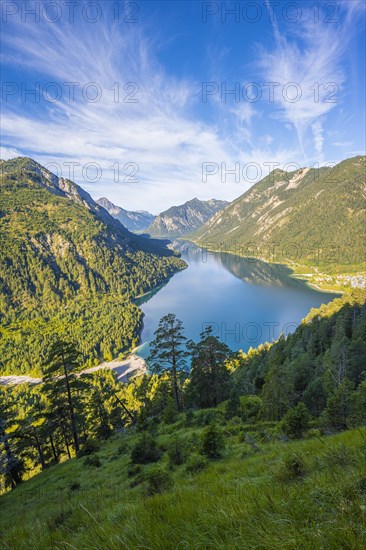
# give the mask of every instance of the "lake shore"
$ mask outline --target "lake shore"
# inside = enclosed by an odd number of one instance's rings
[[[118,359],[108,362],[104,362],[97,366],[84,370],[82,374],[88,373],[92,373],[102,369],[107,369],[112,370],[116,377],[117,381],[126,383],[130,379],[134,377],[144,375],[147,371],[147,365],[144,359],[136,354],[134,349],[131,354],[127,358],[123,360],[118,360]]]
[[[285,267],[293,271],[289,276],[296,280],[304,282],[308,287],[321,292],[328,293],[345,294],[350,292],[355,288],[366,289],[366,272],[356,270],[356,271],[337,273],[329,273],[321,272],[318,267],[300,264],[293,261],[277,261],[255,256],[246,256],[235,251],[225,250],[224,254],[240,257],[245,260],[249,260],[253,259],[261,261],[270,265],[275,265]],[[189,236],[186,236],[180,240],[187,241],[208,252],[221,254],[216,247],[203,246],[194,240],[189,238]]]
[[[102,369],[107,369],[112,370],[115,374],[118,382],[126,383],[132,378],[143,375],[147,372],[147,365],[144,359],[135,354],[135,348],[128,356],[126,359],[120,360],[116,359],[109,362],[104,362],[99,365],[84,370],[79,374],[86,374],[95,372]],[[26,375],[10,375],[6,376],[0,376],[0,385],[7,386],[12,386],[24,383],[31,384],[38,384],[42,383],[42,379],[28,376]]]

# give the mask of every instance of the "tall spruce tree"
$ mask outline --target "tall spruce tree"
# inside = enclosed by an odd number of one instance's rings
[[[5,487],[10,487],[13,489],[21,482],[23,470],[23,462],[16,454],[12,446],[11,438],[8,429],[13,420],[12,413],[12,403],[6,393],[6,390],[0,387],[0,479],[3,478]]]
[[[229,397],[229,389],[230,372],[227,365],[227,360],[231,354],[229,347],[212,334],[212,327],[207,327],[200,335],[200,340],[197,344],[193,342],[189,342],[189,348],[191,352],[191,362],[190,391],[194,404],[201,407],[213,407]]]
[[[173,396],[175,400],[176,406],[178,412],[182,411],[181,390],[181,380],[186,368],[186,358],[189,355],[185,348],[186,338],[183,333],[183,323],[173,314],[168,314],[161,319],[159,323],[158,328],[155,332],[155,338],[150,345],[151,350],[149,360],[153,371],[157,374],[165,373],[169,376],[171,383]]]
[[[77,454],[80,448],[75,409],[76,399],[75,395],[80,384],[76,374],[80,369],[80,353],[74,344],[61,340],[57,340],[51,346],[44,371],[44,376],[43,380],[45,384],[44,388],[51,402],[54,402],[58,409],[67,415],[74,444],[75,453]],[[64,426],[63,427],[66,435],[66,430]]]

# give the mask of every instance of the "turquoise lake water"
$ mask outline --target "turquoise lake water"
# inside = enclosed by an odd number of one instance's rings
[[[303,282],[290,276],[291,272],[287,267],[267,263],[257,260],[243,258],[227,254],[212,254],[189,243],[176,243],[188,268],[176,274],[167,284],[143,297],[137,303],[144,313],[144,324],[138,354],[145,358],[149,355],[149,344],[158,325],[160,318],[168,313],[174,313],[183,322],[187,338],[198,340],[200,334],[206,325],[212,325],[215,334],[233,350],[241,349],[245,351],[262,343],[278,338],[281,333],[287,334],[294,331],[296,327],[312,308],[331,301],[336,295],[317,291],[309,287]]]

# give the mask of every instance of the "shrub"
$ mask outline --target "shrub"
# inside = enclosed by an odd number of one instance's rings
[[[250,446],[251,451],[255,453],[260,452],[260,448],[257,444],[254,437],[250,434],[246,434],[244,437],[243,441],[248,444],[249,448]]]
[[[169,472],[161,468],[157,468],[145,474],[144,479],[146,483],[146,493],[150,496],[161,493],[171,488],[173,484],[173,480]]]
[[[318,428],[312,428],[307,431],[307,437],[310,438],[318,438],[322,436],[322,430]]]
[[[198,432],[194,432],[192,433],[191,433],[187,440],[187,448],[189,448],[191,452],[195,452],[199,453],[201,449],[202,445],[201,436]]]
[[[84,465],[89,466],[97,467],[98,469],[102,465],[100,460],[99,457],[90,455],[86,457],[84,461]]]
[[[301,438],[306,430],[308,430],[310,417],[309,412],[305,404],[301,402],[294,407],[288,410],[282,422],[282,428],[285,434],[292,438]]]
[[[206,426],[215,422],[220,423],[224,420],[224,414],[222,411],[213,409],[203,409],[205,410],[198,411],[196,414],[196,422],[198,426]]]
[[[129,447],[126,441],[124,441],[118,446],[117,450],[117,454],[121,456],[122,455],[127,453],[129,449]]]
[[[256,421],[259,417],[261,410],[262,405],[262,401],[260,397],[253,395],[245,396],[240,397],[241,405],[242,416],[245,422],[252,422]]]
[[[141,465],[137,464],[129,464],[127,468],[127,476],[129,477],[133,477],[141,473],[142,472],[142,468]]]
[[[190,408],[185,414],[185,419],[184,421],[185,427],[190,427],[193,425],[195,417],[194,413]]]
[[[169,448],[168,451],[169,462],[171,466],[178,466],[184,463],[187,457],[186,449],[184,444],[180,439],[175,439]]]
[[[192,474],[197,473],[203,470],[207,467],[208,463],[206,459],[202,456],[197,454],[192,454],[189,458],[187,463],[186,470],[187,472]]]
[[[70,484],[69,488],[71,492],[74,492],[80,489],[80,487],[81,487],[79,482],[74,482]]]
[[[153,435],[157,433],[158,428],[160,421],[159,417],[158,416],[154,416],[149,419],[147,430]]]
[[[241,403],[240,398],[237,392],[234,391],[231,396],[229,400],[226,402],[225,411],[225,417],[229,420],[235,417],[240,417],[242,413],[241,407]]]
[[[145,464],[149,463],[156,462],[160,459],[161,455],[161,451],[157,445],[156,442],[150,433],[144,432],[133,448],[131,452],[131,459],[134,464]]]
[[[97,442],[93,439],[88,439],[81,448],[78,455],[80,458],[84,456],[88,456],[99,451],[99,446]]]
[[[242,433],[243,428],[241,420],[239,417],[232,417],[226,426],[226,431],[232,436],[240,436],[238,435]]]
[[[203,434],[202,447],[202,451],[205,456],[209,458],[216,459],[221,457],[222,451],[225,447],[225,443],[223,435],[222,430],[218,428],[216,424],[211,424],[204,430]]]
[[[178,417],[178,414],[175,401],[171,398],[170,397],[163,411],[163,419],[166,424],[170,424],[175,423]]]
[[[280,471],[279,476],[280,481],[297,481],[304,477],[306,473],[306,467],[303,458],[299,455],[288,455],[285,459],[283,463]]]

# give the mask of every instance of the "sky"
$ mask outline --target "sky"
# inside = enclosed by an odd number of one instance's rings
[[[275,168],[293,170],[305,166],[331,165],[347,158],[365,153],[365,1],[343,0],[335,2],[291,2],[274,0],[223,2],[179,1],[20,1],[2,0],[1,77],[1,158],[32,157],[58,175],[73,180],[89,192],[94,199],[104,196],[123,208],[157,213],[193,198],[233,200]]]

